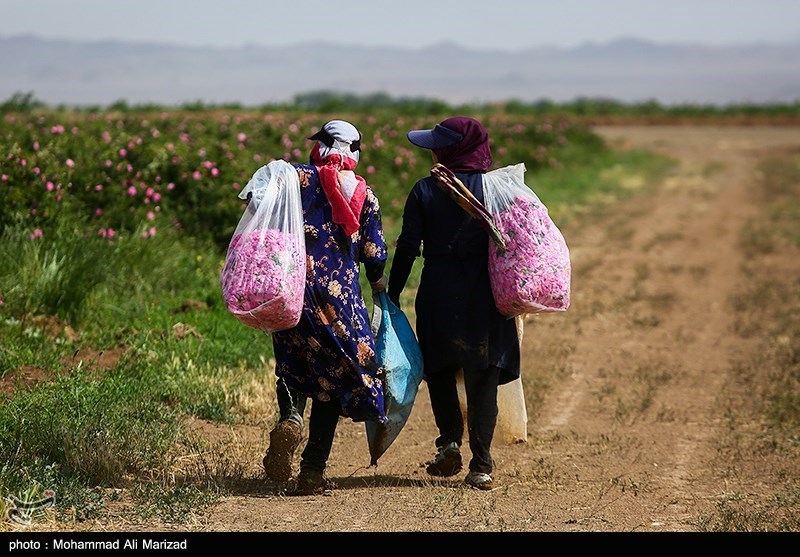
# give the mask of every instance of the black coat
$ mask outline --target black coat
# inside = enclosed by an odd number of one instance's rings
[[[416,316],[416,331],[423,355],[425,376],[452,366],[473,370],[487,369],[490,365],[502,368],[501,385],[520,376],[520,351],[515,320],[507,318],[498,312],[492,295],[488,269],[488,236],[484,229],[439,187],[432,176],[417,182],[408,196],[404,210],[402,230],[398,240],[389,281],[389,296],[396,301],[404,287],[415,258],[421,254],[425,260],[415,304]],[[479,201],[483,202],[482,175],[477,172],[457,175]]]

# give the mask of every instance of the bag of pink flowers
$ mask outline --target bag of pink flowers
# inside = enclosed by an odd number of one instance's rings
[[[495,242],[490,242],[489,269],[493,296],[498,309],[502,314],[512,317],[528,313],[546,313],[567,311],[570,302],[571,266],[569,250],[562,234],[549,215],[548,209],[525,183],[524,175],[526,168],[523,163],[494,170],[483,175],[484,204],[505,241],[505,250]]]
[[[306,267],[305,238],[299,179],[296,169],[284,160],[276,160],[258,169],[238,197],[249,201],[230,242],[220,280],[224,304],[229,311],[246,325],[269,334],[294,327],[299,321],[303,307]]]

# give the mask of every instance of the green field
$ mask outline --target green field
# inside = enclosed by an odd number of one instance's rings
[[[220,422],[270,425],[275,413],[270,338],[239,323],[223,307],[218,280],[227,244],[244,208],[237,194],[259,167],[276,158],[307,163],[310,142],[305,139],[330,118],[345,118],[363,131],[363,153],[358,169],[379,196],[387,242],[391,246],[399,233],[405,196],[416,180],[429,174],[430,156],[405,140],[406,130],[430,126],[455,113],[435,103],[414,111],[402,106],[346,109],[261,110],[232,107],[125,107],[77,110],[45,108],[20,98],[3,104],[0,146],[0,258],[0,378],[4,400],[0,410],[0,492],[35,498],[51,487],[58,492],[57,517],[82,520],[103,514],[117,487],[130,487],[143,512],[159,513],[162,520],[181,513],[181,505],[200,505],[222,489],[211,470],[194,470],[181,480],[170,472],[183,454],[193,451],[199,442],[184,425],[191,416]],[[479,117],[490,132],[496,167],[525,162],[527,183],[548,207],[557,225],[567,227],[573,219],[646,188],[670,167],[670,161],[644,152],[615,152],[587,127],[568,116],[489,109],[461,114]],[[410,308],[421,267],[419,260],[404,295],[404,307]]]

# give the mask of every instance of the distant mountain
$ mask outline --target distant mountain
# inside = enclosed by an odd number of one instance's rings
[[[469,49],[450,43],[417,49],[333,45],[318,41],[283,47],[248,45],[238,48],[203,48],[141,43],[46,40],[30,36],[0,38],[0,101],[18,92],[33,92],[36,98],[51,104],[106,105],[122,99],[132,104],[153,102],[167,105],[198,101],[210,103],[237,102],[246,105],[290,101],[297,94],[320,90],[363,94],[383,92],[395,97],[424,97],[453,103],[498,101],[511,99],[567,101],[582,97],[603,97],[629,102],[653,99],[665,104],[704,103],[710,104],[792,102],[800,98],[800,44],[773,45],[759,44],[719,47],[688,44],[663,44],[634,39],[621,39],[603,44],[589,43],[573,48],[544,47],[513,51]]]

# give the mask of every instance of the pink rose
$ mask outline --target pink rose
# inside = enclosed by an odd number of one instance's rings
[[[545,207],[530,198],[517,197],[507,209],[493,216],[505,240],[507,249],[504,253],[494,244],[490,242],[489,267],[493,294],[498,310],[509,317],[527,313],[535,313],[565,311],[569,306],[570,294],[571,267],[568,249],[559,230],[551,220]]]
[[[303,304],[305,281],[305,251],[303,242],[290,235],[276,229],[258,229],[235,235],[231,240],[220,279],[224,301],[228,310],[248,326],[270,332],[287,329],[295,326],[299,320]]]

